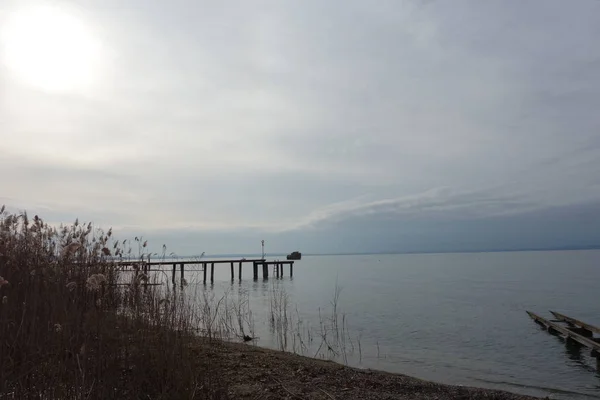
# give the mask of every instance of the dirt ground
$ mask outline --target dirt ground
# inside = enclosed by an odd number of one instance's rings
[[[210,344],[197,344],[194,348],[218,373],[223,382],[227,382],[227,389],[232,399],[320,399],[324,400],[339,399],[391,399],[474,399],[523,400],[535,398],[501,391],[438,384],[402,375],[347,367],[339,364],[261,348],[245,344],[214,342]]]

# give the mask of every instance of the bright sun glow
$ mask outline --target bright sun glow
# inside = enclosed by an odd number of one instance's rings
[[[99,69],[99,44],[83,21],[59,8],[42,6],[18,11],[10,15],[6,24],[0,30],[0,43],[2,52],[0,58],[19,80],[30,85],[49,91],[70,91],[84,89],[94,83]]]

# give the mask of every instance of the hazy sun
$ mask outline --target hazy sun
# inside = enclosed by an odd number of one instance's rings
[[[99,68],[99,44],[84,22],[61,8],[46,6],[32,8],[16,11],[8,17],[8,21],[0,29],[0,61],[4,63],[19,80],[44,90],[55,91],[68,91],[86,88],[94,82]]]

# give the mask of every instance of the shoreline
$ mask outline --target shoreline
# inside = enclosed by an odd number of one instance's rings
[[[207,361],[219,373],[220,379],[227,383],[227,390],[234,399],[346,399],[350,400],[367,399],[435,399],[439,400],[454,399],[534,400],[541,398],[499,390],[436,383],[405,375],[369,369],[363,369],[347,366],[331,361],[317,359],[286,352],[240,343],[217,340],[200,339],[190,346],[190,350]]]

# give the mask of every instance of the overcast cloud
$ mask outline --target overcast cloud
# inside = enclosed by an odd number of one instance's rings
[[[271,251],[340,252],[377,251],[440,251],[593,246],[600,244],[600,28],[600,1],[529,0],[346,1],[146,1],[89,0],[53,3],[85,22],[101,47],[94,85],[75,91],[49,91],[18,81],[0,52],[0,203],[35,212],[54,222],[79,219],[114,227],[124,235],[143,234],[158,248],[164,243],[178,253],[238,253],[257,250],[261,238],[269,241]],[[36,5],[36,1],[0,0],[0,28],[21,7]]]

